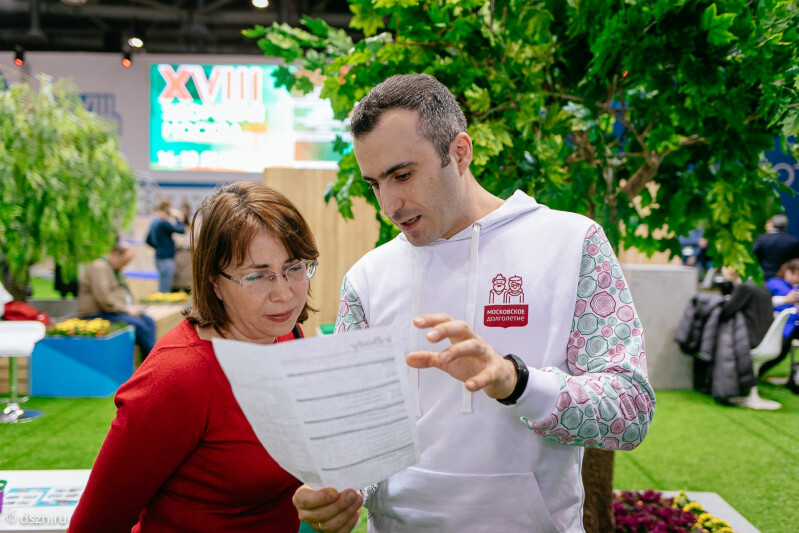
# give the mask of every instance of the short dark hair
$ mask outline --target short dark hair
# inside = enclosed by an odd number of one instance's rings
[[[786,231],[788,224],[788,217],[783,214],[777,214],[772,217],[771,221],[773,226],[775,230],[780,231]]]
[[[118,241],[114,246],[110,252],[110,253],[123,254],[130,250],[130,246],[126,242]]]
[[[155,207],[155,211],[167,211],[172,208],[172,203],[170,199],[166,198],[161,198],[158,202]]]
[[[259,231],[264,230],[283,244],[292,259],[317,259],[319,254],[313,235],[307,223],[296,207],[284,195],[267,186],[252,182],[237,182],[219,188],[205,199],[192,220],[192,228],[199,219],[200,227],[199,232],[190,234],[190,245],[192,261],[192,306],[186,314],[188,321],[202,328],[213,327],[218,330],[226,326],[230,320],[223,303],[218,299],[209,280],[223,271],[233,262],[240,264],[246,260],[249,245]],[[307,319],[310,311],[316,311],[307,301],[298,318],[300,323]]]
[[[785,278],[785,274],[789,271],[795,273],[799,273],[799,258],[794,258],[782,264],[780,268],[775,277],[780,278]]]
[[[426,74],[405,74],[392,76],[376,86],[355,106],[350,126],[353,137],[357,138],[367,134],[373,130],[385,112],[394,109],[405,109],[419,112],[418,133],[432,143],[441,159],[443,168],[449,164],[449,146],[457,134],[466,131],[467,125],[465,116],[452,93],[434,77]]]

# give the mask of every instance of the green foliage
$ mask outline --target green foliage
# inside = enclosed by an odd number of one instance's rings
[[[53,81],[43,74],[38,80],[38,91],[28,83],[15,84],[0,93],[0,251],[5,257],[15,281],[21,286],[27,281],[28,267],[45,257],[52,257],[62,266],[66,279],[77,275],[77,263],[92,260],[109,251],[115,241],[118,228],[130,223],[135,215],[136,183],[133,172],[120,153],[115,125],[84,109],[75,84],[66,80]]]
[[[319,21],[303,20],[312,33],[276,24],[251,35],[266,52],[326,76],[322,96],[329,99],[338,118],[344,119],[371,87],[393,74],[423,72],[435,76],[453,91],[466,113],[475,151],[472,171],[485,188],[505,198],[519,188],[552,207],[583,213],[603,223],[612,242],[652,253],[666,248],[678,254],[677,236],[703,224],[718,261],[760,276],[749,250],[765,219],[779,209],[776,174],[763,164],[761,153],[772,147],[774,136],[784,139],[799,132],[799,10],[796,1],[694,0],[585,0],[564,2],[555,0],[428,0],[350,0],[353,27],[366,36],[357,42]],[[373,196],[362,186],[356,162],[344,145],[338,179],[327,191],[345,216],[351,216],[351,196],[364,196],[375,205]],[[278,82],[290,88],[309,76],[309,71],[281,71]],[[388,238],[396,232],[386,225],[381,238]]]

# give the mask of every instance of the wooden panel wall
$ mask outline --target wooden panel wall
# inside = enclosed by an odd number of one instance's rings
[[[324,192],[328,184],[336,178],[334,170],[316,170],[277,168],[264,170],[263,183],[276,189],[289,198],[299,209],[311,227],[320,252],[319,268],[311,283],[312,305],[321,311],[311,316],[302,327],[307,336],[313,336],[319,323],[334,322],[338,311],[339,293],[343,276],[356,261],[375,246],[379,231],[379,225],[374,215],[374,209],[362,199],[355,198],[353,208],[355,220],[344,220],[337,211],[335,201],[324,203]]]

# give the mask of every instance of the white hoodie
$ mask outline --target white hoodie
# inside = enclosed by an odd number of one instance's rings
[[[416,401],[421,450],[421,463],[394,475],[369,490],[365,504],[370,513],[370,532],[535,532],[582,531],[583,491],[580,472],[583,445],[609,449],[633,449],[647,433],[656,400],[647,380],[642,330],[618,263],[600,227],[586,217],[548,209],[519,190],[499,208],[449,239],[440,239],[424,247],[413,247],[403,235],[365,255],[345,276],[336,331],[389,324],[411,328],[408,352],[419,350],[441,351],[446,345],[428,343],[424,331],[411,326],[413,316],[438,312],[465,321],[499,353],[521,356],[531,371],[526,391],[514,406],[505,406],[481,392],[470,394],[462,383],[439,369],[410,370],[411,395]]]

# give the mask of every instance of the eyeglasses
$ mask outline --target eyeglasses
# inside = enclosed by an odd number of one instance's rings
[[[268,292],[274,286],[278,276],[282,275],[290,285],[303,282],[310,280],[314,276],[318,262],[317,260],[303,260],[284,269],[280,274],[269,271],[261,271],[252,273],[241,278],[235,278],[223,272],[219,272],[222,276],[240,285],[245,292],[254,294]]]

